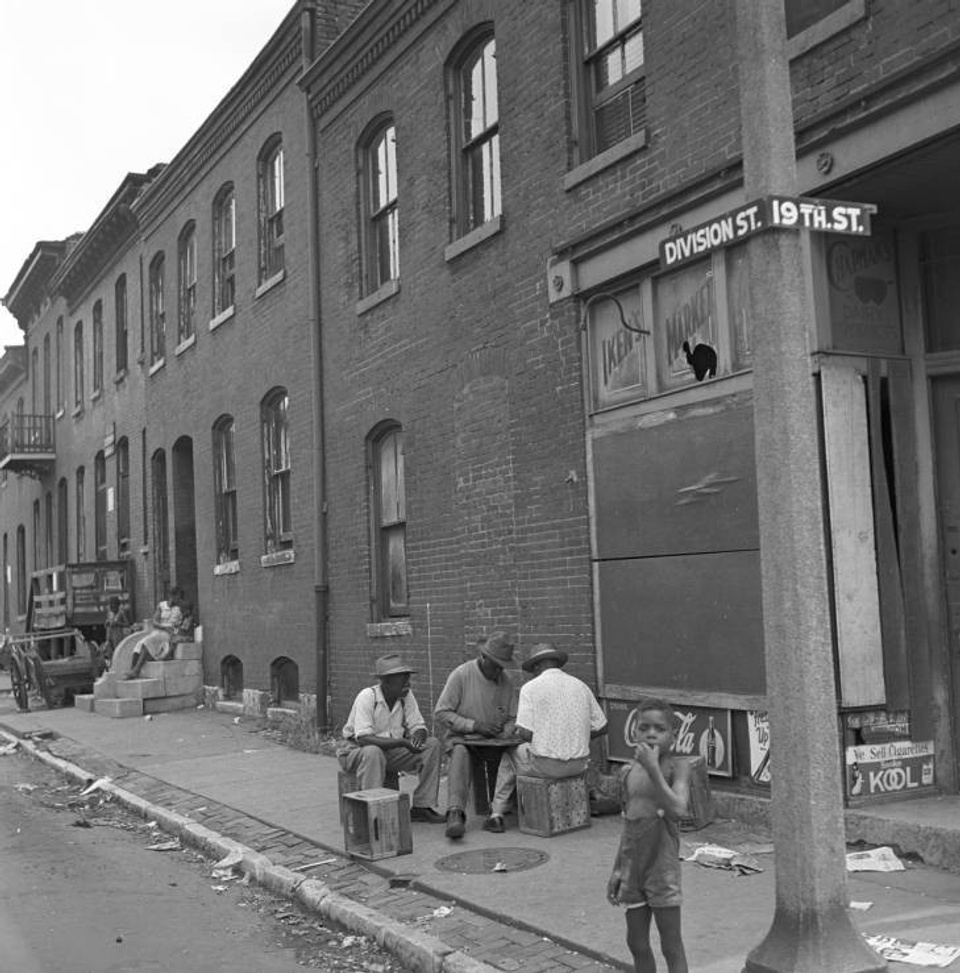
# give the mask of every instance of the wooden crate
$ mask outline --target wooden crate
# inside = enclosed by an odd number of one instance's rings
[[[345,808],[344,795],[361,790],[358,777],[355,773],[341,769],[338,773],[338,792],[340,819],[341,826],[345,820]],[[399,775],[397,772],[388,770],[385,774],[384,787],[396,791],[400,789]]]
[[[690,786],[688,814],[679,820],[679,829],[685,831],[698,830],[710,824],[714,819],[714,811],[707,767],[704,756],[699,756],[684,758],[690,765]]]
[[[519,812],[519,831],[542,836],[550,836],[591,826],[588,792],[585,773],[574,777],[553,779],[517,776],[517,796]]]
[[[410,818],[410,799],[408,794],[385,788],[374,788],[345,794],[342,798],[345,852],[359,858],[374,860],[412,853],[412,834]]]

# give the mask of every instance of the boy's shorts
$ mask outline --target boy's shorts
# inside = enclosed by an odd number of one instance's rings
[[[679,833],[676,823],[661,817],[623,820],[624,828],[618,864],[621,876],[620,901],[629,908],[644,906],[659,908],[680,906],[682,902],[679,850]]]

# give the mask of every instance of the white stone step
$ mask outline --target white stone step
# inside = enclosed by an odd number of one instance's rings
[[[95,700],[95,713],[113,718],[135,717],[143,715],[143,700],[138,698],[100,698]]]
[[[142,700],[144,714],[164,713],[179,710],[196,708],[201,700],[200,693],[189,693],[177,695],[170,695]]]
[[[157,697],[164,695],[164,680],[155,678],[139,678],[130,680],[118,680],[115,684],[115,693],[118,698],[137,699],[143,699]]]

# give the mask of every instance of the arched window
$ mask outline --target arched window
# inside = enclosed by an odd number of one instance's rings
[[[82,408],[84,394],[83,329],[82,321],[78,321],[74,328],[74,407],[78,409]]]
[[[9,547],[8,534],[4,532],[3,537],[2,562],[3,612],[3,621],[4,629],[9,628],[11,619],[10,606],[10,578]]]
[[[55,373],[56,395],[56,407],[58,412],[62,411],[64,407],[63,368],[64,344],[64,323],[62,317],[58,317],[56,325],[56,331],[55,340],[56,344],[55,351]]]
[[[94,394],[102,390],[103,382],[103,321],[102,300],[97,300],[93,306],[92,323],[93,362],[92,377],[92,390]]]
[[[275,389],[265,397],[261,404],[261,421],[264,479],[265,537],[265,549],[268,554],[293,547],[290,486],[290,449],[288,419],[288,396],[285,389]]]
[[[216,523],[217,564],[238,560],[238,525],[234,438],[235,427],[232,416],[222,416],[213,427],[214,484]]]
[[[459,234],[463,235],[499,216],[501,212],[500,160],[499,143],[499,115],[496,61],[496,45],[491,26],[476,35],[456,61],[454,70],[455,102],[459,110],[453,128],[455,143],[456,224]]]
[[[371,437],[369,444],[370,451],[372,532],[374,540],[374,549],[372,554],[374,602],[380,619],[407,615],[409,610],[405,545],[406,522],[404,454],[403,432],[400,426],[392,423],[381,426]]]
[[[128,365],[128,318],[127,295],[127,282],[125,274],[121,274],[115,284],[115,347],[116,373],[126,372]]]
[[[57,535],[57,563],[63,565],[69,560],[69,524],[68,501],[68,485],[66,477],[59,479],[57,491],[57,516],[58,520]]]
[[[277,134],[265,144],[258,159],[259,273],[257,282],[262,283],[284,270],[284,155],[281,137]]]
[[[26,535],[24,526],[20,524],[17,529],[16,569],[17,573],[17,614],[25,617],[27,610],[27,577],[26,554]]]
[[[214,274],[213,313],[215,318],[233,307],[235,298],[236,205],[232,182],[228,183],[220,189],[215,199],[213,208]]]
[[[270,666],[272,695],[274,704],[278,706],[288,703],[299,704],[299,678],[298,665],[287,657],[278,657],[272,661]]]
[[[53,565],[54,561],[54,530],[53,497],[52,491],[48,490],[45,495],[44,525],[45,541],[45,549],[44,566],[49,567]]]
[[[116,451],[116,495],[118,550],[120,556],[130,553],[130,487],[129,464],[129,443],[127,437],[123,437],[117,442]]]
[[[197,277],[197,254],[195,224],[191,220],[182,230],[178,243],[178,329],[177,340],[178,346],[193,337],[195,332]]]
[[[49,333],[44,336],[43,343],[43,414],[47,416],[52,415],[51,380],[51,347],[50,336]]]
[[[364,257],[364,293],[373,293],[388,282],[399,278],[398,209],[396,131],[392,122],[388,119],[379,122],[361,145],[361,164],[360,168],[362,183],[360,197],[363,201],[364,215],[362,234]]]
[[[35,347],[31,353],[30,369],[31,399],[31,412],[35,417],[39,411],[39,404],[41,399],[39,359],[39,350]]]
[[[84,561],[86,557],[85,502],[85,470],[82,466],[77,469],[75,485],[76,529],[76,557],[78,561]]]
[[[164,256],[162,252],[155,255],[150,265],[149,272],[149,311],[150,333],[150,365],[165,359],[166,324],[165,319],[165,261]]]
[[[95,483],[95,538],[96,560],[103,560],[107,559],[107,496],[106,473],[106,461],[103,451],[99,451],[95,457],[94,479]]]
[[[37,499],[33,503],[33,570],[37,571],[43,566],[42,557],[42,541],[43,543],[42,531],[41,501]]]
[[[223,699],[229,700],[242,698],[244,684],[243,665],[242,661],[233,655],[227,655],[221,661],[221,694]]]

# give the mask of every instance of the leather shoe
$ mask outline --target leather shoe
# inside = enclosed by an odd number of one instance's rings
[[[463,811],[454,809],[447,812],[445,835],[447,838],[456,839],[462,838],[465,832],[465,815]]]
[[[492,814],[483,822],[483,830],[495,833],[502,833],[506,830],[502,816],[497,814]]]
[[[431,808],[427,807],[413,807],[410,811],[410,818],[411,822],[417,822],[435,824],[445,823],[445,817]]]

